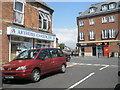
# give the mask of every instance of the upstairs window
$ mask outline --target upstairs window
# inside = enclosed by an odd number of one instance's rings
[[[109,9],[113,9],[116,8],[116,3],[110,3],[109,5]]]
[[[94,31],[90,31],[90,40],[94,40],[95,39],[95,35]]]
[[[80,40],[84,40],[85,36],[84,32],[80,32]]]
[[[107,17],[103,17],[102,19],[102,23],[107,23]]]
[[[42,13],[44,12],[39,12],[39,28],[45,31],[49,31],[50,27],[50,24],[51,20],[48,14]]]
[[[108,10],[108,5],[104,4],[106,5],[102,5],[101,10],[104,11]]]
[[[108,37],[108,30],[104,29],[103,31],[102,29],[102,39],[107,39]]]
[[[89,21],[90,25],[94,25],[95,20],[94,19],[90,19]]]
[[[84,26],[84,21],[80,21],[80,26]]]
[[[115,38],[116,36],[116,30],[114,29],[110,29],[109,32],[109,38]]]
[[[14,23],[22,24],[23,26],[24,22],[24,3],[19,1],[15,0],[14,5]]]
[[[114,22],[115,20],[115,16],[110,16],[109,18],[109,22]]]
[[[96,8],[94,7],[93,7],[89,9],[89,13],[93,13],[96,12]]]

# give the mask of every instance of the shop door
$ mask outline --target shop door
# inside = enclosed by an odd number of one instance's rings
[[[98,56],[103,56],[103,47],[102,46],[98,46],[97,48],[98,54]]]
[[[96,47],[94,47],[93,46],[92,51],[93,56],[96,56]]]
[[[104,56],[109,56],[109,48],[110,47],[106,46],[104,48]]]
[[[84,56],[84,47],[81,47],[81,56]]]

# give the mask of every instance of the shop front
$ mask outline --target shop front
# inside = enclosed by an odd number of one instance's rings
[[[109,56],[109,43],[107,42],[101,42],[99,43],[78,43],[77,45],[80,49],[80,56],[99,56],[97,57],[102,56]]]
[[[45,48],[52,47],[55,40],[55,38],[56,36],[52,34],[48,34],[39,32],[37,32],[27,29],[20,28],[11,26],[10,26],[8,27],[7,28],[7,35],[9,39],[9,61],[10,61],[14,58],[21,52],[25,50],[32,49],[41,48]]]

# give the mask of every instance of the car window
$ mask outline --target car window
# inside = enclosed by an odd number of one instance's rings
[[[38,59],[42,60],[44,56],[44,59],[48,59],[51,58],[50,55],[49,51],[46,49],[45,49],[41,51],[37,58]]]
[[[58,50],[58,57],[63,57],[64,55],[62,51],[58,49],[57,52]]]
[[[57,49],[50,49],[50,53],[52,58],[55,58],[64,56],[64,55],[61,50]]]

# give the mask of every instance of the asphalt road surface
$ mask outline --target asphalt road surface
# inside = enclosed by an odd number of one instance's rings
[[[23,80],[8,82],[10,81],[4,82],[3,87],[4,88],[38,88],[63,88],[65,90],[70,90],[76,88],[82,89],[83,88],[107,88],[111,88],[113,89],[118,82],[118,58],[106,58],[88,57],[72,57],[71,61],[66,64],[68,65],[67,68],[66,73],[63,74],[58,72],[52,73],[42,76],[41,80],[39,82],[35,83],[31,83],[30,81]]]

